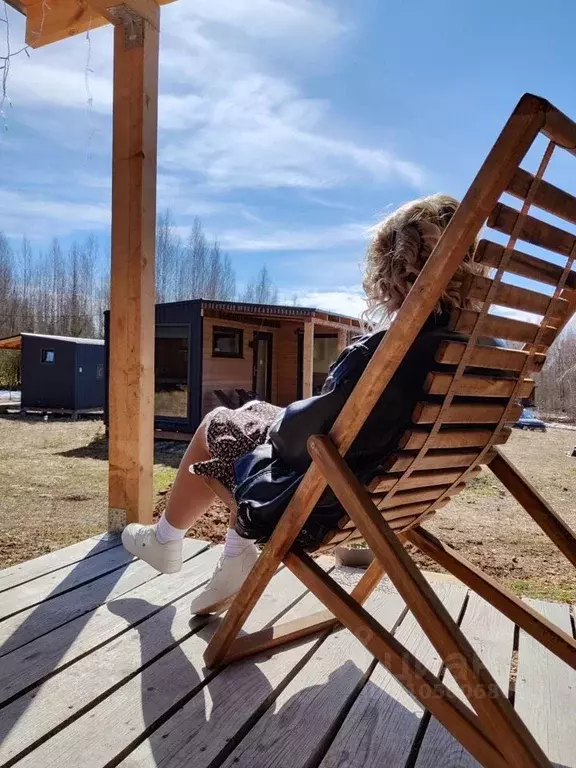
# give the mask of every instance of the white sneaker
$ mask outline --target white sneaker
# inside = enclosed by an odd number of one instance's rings
[[[259,551],[254,544],[250,542],[242,553],[236,556],[230,556],[222,555],[210,581],[196,598],[191,602],[191,612],[195,615],[203,615],[223,610],[230,605],[250,572],[259,555]]]
[[[182,557],[183,541],[179,539],[162,544],[156,539],[156,526],[133,523],[126,526],[122,533],[122,544],[128,552],[146,562],[162,573],[178,573],[182,567]]]

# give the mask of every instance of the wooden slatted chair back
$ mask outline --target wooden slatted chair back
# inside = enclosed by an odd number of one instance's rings
[[[462,490],[494,456],[494,447],[505,443],[522,410],[521,400],[531,398],[534,386],[532,375],[542,370],[548,350],[576,309],[576,197],[544,178],[554,152],[575,154],[576,125],[541,99],[548,118],[542,130],[549,140],[533,174],[517,164],[502,198],[491,208],[485,221],[486,234],[476,245],[475,260],[484,267],[483,274],[467,276],[462,286],[463,307],[452,315],[450,329],[463,334],[463,341],[443,341],[437,351],[435,368],[427,377],[422,399],[412,415],[413,427],[402,437],[397,452],[387,459],[367,489],[391,528],[400,533],[423,522]],[[325,536],[325,547],[361,536],[347,517],[342,518],[338,529]],[[472,246],[481,227],[482,222],[457,244],[463,254]],[[449,225],[434,251],[450,251],[454,239]],[[406,322],[401,311],[394,322]],[[487,343],[487,339],[499,339],[499,345]]]

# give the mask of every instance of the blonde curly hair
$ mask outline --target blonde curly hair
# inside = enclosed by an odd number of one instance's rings
[[[374,236],[367,250],[363,283],[369,304],[364,318],[374,326],[389,318],[399,309],[459,204],[455,198],[441,194],[434,194],[404,204],[378,224],[373,230]],[[485,270],[474,262],[475,243],[466,256],[436,307],[436,312],[462,307],[461,287],[466,274],[483,274]]]

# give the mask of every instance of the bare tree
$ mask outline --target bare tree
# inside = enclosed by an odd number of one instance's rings
[[[221,277],[221,284],[219,294],[219,298],[228,301],[234,301],[236,294],[236,278],[229,255],[225,254],[223,258]]]
[[[110,250],[107,250],[99,271],[95,280],[94,307],[94,318],[96,333],[98,337],[103,338],[105,334],[104,317],[104,312],[109,309],[110,303],[110,267],[111,257]]]
[[[20,303],[18,317],[18,328],[20,332],[33,331],[34,327],[33,286],[32,282],[33,274],[33,251],[29,240],[24,236],[21,242],[19,254],[19,281]]]
[[[14,293],[13,253],[7,238],[0,232],[0,336],[6,336],[12,333]]]
[[[178,290],[179,275],[179,263],[182,251],[180,239],[175,227],[170,209],[166,210],[158,216],[156,239],[156,302],[163,302],[173,300]]]
[[[222,261],[220,249],[218,243],[215,242],[210,251],[209,258],[209,262],[207,274],[207,280],[204,299],[214,299],[218,298],[219,290],[222,278]]]
[[[192,298],[200,298],[205,295],[207,278],[207,271],[209,260],[209,248],[200,220],[196,217],[187,244],[183,250],[180,271],[179,289],[177,298],[180,300]]]
[[[56,236],[46,250],[34,251],[30,241],[24,237],[15,251],[8,239],[0,232],[0,337],[26,331],[78,336],[104,336],[104,311],[109,308],[110,284],[110,248],[101,253],[98,239],[92,235],[64,249]],[[233,301],[236,297],[236,276],[230,256],[223,252],[217,240],[210,245],[199,219],[195,219],[187,243],[183,246],[171,213],[168,209],[158,216],[156,269],[157,285],[156,300],[160,302],[198,298]],[[278,293],[270,277],[265,265],[246,289],[242,299],[260,303],[277,303]]]
[[[242,297],[242,301],[249,303],[270,304],[276,304],[278,301],[278,290],[271,280],[267,266],[264,265],[253,280],[247,286]]]
[[[547,361],[541,373],[536,378],[536,404],[545,413],[558,416],[562,415],[572,420],[576,420],[576,329],[573,325],[569,325],[558,338],[548,352]]]

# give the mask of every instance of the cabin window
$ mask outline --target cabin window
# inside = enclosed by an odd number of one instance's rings
[[[314,337],[313,379],[313,394],[315,395],[320,393],[329,371],[329,366],[335,361],[338,356],[338,336],[333,334],[316,334]]]
[[[55,349],[41,349],[41,363],[49,363],[51,364],[55,362]]]
[[[188,416],[189,392],[189,326],[183,325],[157,324],[155,334],[155,416],[159,418],[187,420]]]
[[[239,358],[243,358],[243,333],[242,329],[227,327],[215,326],[213,329],[213,344],[212,348],[214,357]]]

